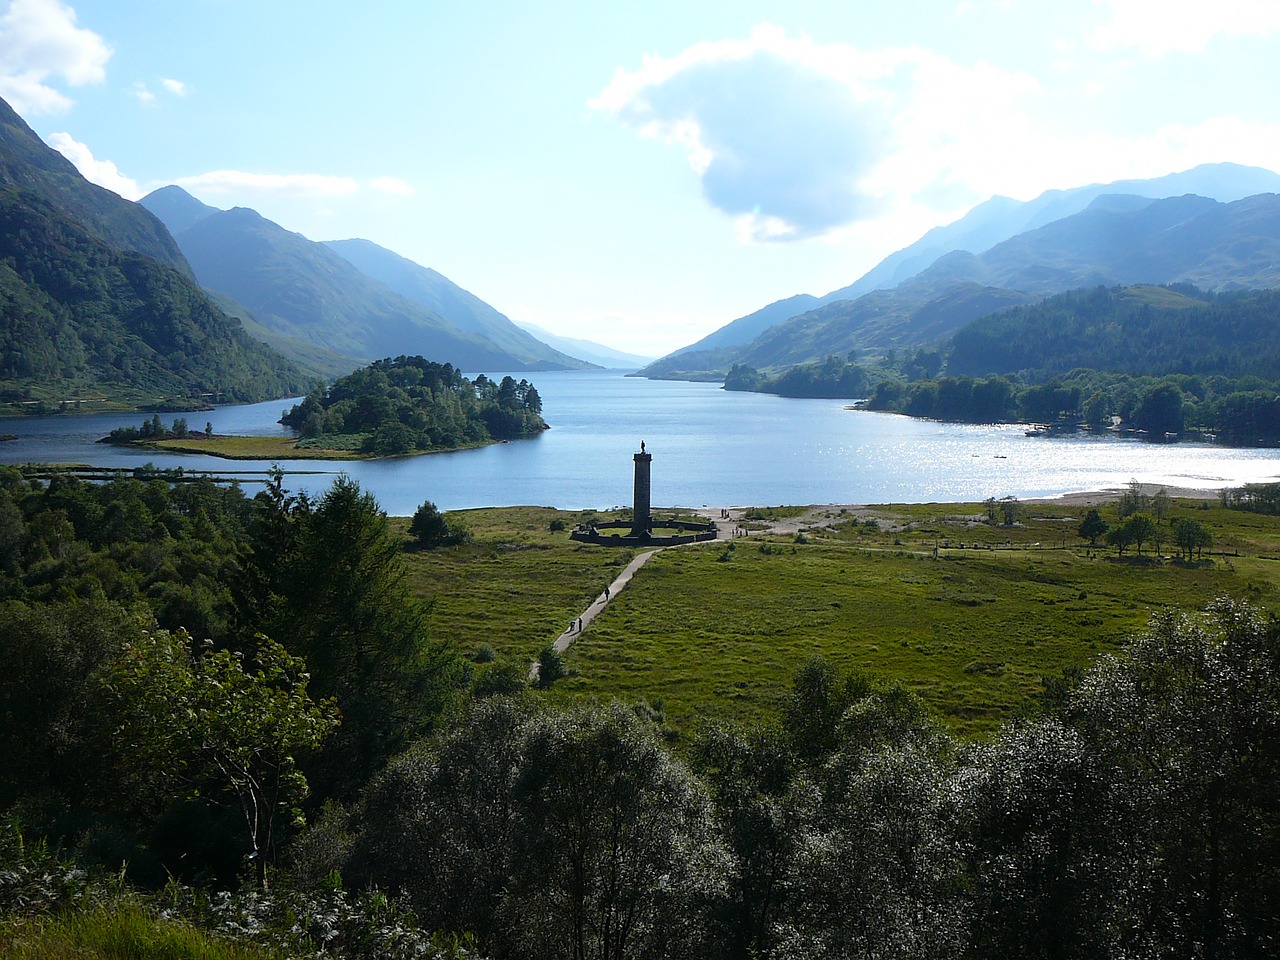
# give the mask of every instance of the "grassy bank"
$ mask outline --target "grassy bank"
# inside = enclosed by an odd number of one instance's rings
[[[130,445],[147,449],[176,453],[202,454],[233,460],[363,460],[384,459],[375,454],[362,452],[358,449],[320,446],[314,440],[301,445],[295,437],[281,436],[255,436],[209,435],[193,433],[184,438],[130,441]],[[485,444],[470,444],[459,447],[410,452],[399,456],[410,456],[453,451]]]
[[[226,459],[243,460],[275,460],[288,459],[345,460],[364,459],[362,455],[354,451],[298,447],[296,438],[285,436],[254,437],[192,434],[182,439],[172,438],[153,441],[134,441],[131,445],[168,452],[210,455]]]
[[[799,664],[818,653],[840,666],[902,681],[959,733],[977,734],[1034,707],[1042,679],[1113,650],[1161,607],[1200,608],[1218,594],[1246,598],[1272,608],[1280,607],[1280,521],[1196,501],[1175,501],[1173,516],[1192,516],[1214,532],[1214,557],[1192,564],[1159,558],[1090,547],[1074,533],[1084,508],[1022,505],[1023,515],[1014,526],[989,525],[982,505],[890,505],[851,512],[775,509],[745,525],[758,530],[748,538],[666,551],[653,559],[571,648],[566,659],[575,674],[555,685],[550,697],[609,696],[662,702],[669,722],[686,732],[706,717],[762,718],[781,700]],[[632,554],[577,545],[549,527],[555,519],[571,527],[580,515],[533,508],[456,512],[474,533],[471,546],[410,555],[416,591],[435,599],[434,630],[469,651],[488,643],[499,655],[528,661],[583,611]],[[776,519],[790,522],[787,534],[762,532]],[[1110,523],[1117,519],[1111,506],[1101,512]]]

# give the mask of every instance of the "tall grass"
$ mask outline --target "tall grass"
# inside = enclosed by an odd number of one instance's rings
[[[163,919],[139,905],[117,901],[109,906],[96,906],[80,912],[71,911],[23,922],[10,921],[0,922],[0,960],[276,960],[283,955],[214,938],[185,923]]]

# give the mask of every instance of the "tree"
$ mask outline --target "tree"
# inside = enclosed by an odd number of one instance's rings
[[[712,909],[726,871],[725,851],[717,841],[707,793],[685,767],[657,742],[650,724],[625,707],[589,705],[558,713],[544,712],[517,700],[494,697],[475,705],[455,727],[393,762],[370,789],[352,871],[358,876],[402,892],[426,925],[476,931],[486,952],[502,957],[625,960],[631,958],[704,956],[697,949],[710,937]]]
[[[409,592],[402,554],[403,541],[393,533],[375,499],[350,478],[342,475],[313,506],[307,498],[292,499],[276,484],[256,499],[257,513],[241,601],[242,637],[247,645],[257,630],[284,638],[291,653],[304,659],[311,671],[313,688],[320,697],[336,698],[344,723],[312,767],[313,782],[326,795],[353,794],[372,772],[428,729],[432,721],[466,679],[463,662],[450,646],[430,642],[426,607]]]
[[[374,779],[365,793],[354,850],[349,864],[330,864],[358,882],[401,892],[427,928],[473,931],[483,943],[491,942],[500,929],[496,911],[508,885],[518,830],[539,828],[523,822],[513,790],[527,760],[525,748],[532,726],[542,722],[530,704],[511,698],[491,697],[472,705],[452,726],[429,741],[419,742]]]
[[[296,762],[301,751],[316,749],[338,723],[333,701],[314,702],[307,692],[308,678],[301,660],[288,654],[278,643],[260,635],[254,658],[256,670],[247,670],[238,651],[193,650],[190,636],[183,631],[149,630],[132,639],[108,674],[120,719],[116,732],[118,747],[157,776],[197,793],[211,780],[236,799],[259,888],[266,888],[266,862],[275,852],[281,819],[296,823],[309,786]]]
[[[1086,513],[1077,529],[1077,534],[1083,539],[1088,539],[1091,546],[1096,546],[1097,539],[1105,534],[1109,528],[1108,524],[1104,521],[1096,508],[1091,508]]]
[[[711,792],[719,826],[732,858],[728,878],[729,891],[723,910],[727,958],[747,958],[768,955],[774,941],[776,928],[789,917],[798,856],[804,832],[815,816],[816,794],[804,783],[798,784],[788,742],[775,730],[766,728],[744,729],[715,724],[703,729],[694,746],[694,765]]]
[[[1108,545],[1115,546],[1119,555],[1123,556],[1125,549],[1133,543],[1132,532],[1128,524],[1122,524],[1111,528],[1107,531],[1105,535]]]
[[[815,655],[805,662],[796,673],[791,692],[784,706],[783,715],[784,731],[798,760],[808,764],[818,765],[835,750],[839,742],[839,725],[846,709],[872,689],[869,681],[859,675],[848,675],[842,678],[825,658]]]
[[[410,534],[415,537],[419,546],[425,549],[456,545],[466,542],[470,537],[465,529],[455,522],[450,522],[431,500],[426,500],[414,513],[409,528]]]
[[[1200,521],[1183,517],[1177,517],[1171,523],[1174,542],[1181,552],[1185,559],[1190,560],[1193,552],[1199,556],[1203,548],[1211,547],[1213,542],[1212,534]]]
[[[1097,758],[1083,737],[1058,719],[1008,726],[989,740],[969,747],[951,784],[958,849],[965,861],[965,886],[971,901],[968,956],[1049,958],[1109,955],[1107,914],[1113,907],[1110,895],[1117,878],[1106,835],[1105,780]]]
[[[1124,526],[1128,534],[1129,540],[1136,545],[1138,555],[1142,556],[1142,546],[1144,542],[1151,540],[1157,535],[1156,525],[1150,517],[1144,514],[1136,514],[1128,519]]]
[[[1171,500],[1165,488],[1161,487],[1151,498],[1151,510],[1157,524],[1163,522],[1167,517],[1171,508]]]
[[[706,908],[721,894],[726,852],[714,837],[709,799],[699,783],[656,741],[650,725],[622,705],[590,706],[547,718],[531,728],[514,794],[523,826],[512,853],[510,882],[500,909],[516,957],[626,960],[630,958],[696,956],[710,926]]]
[[[1115,912],[1111,927],[1122,941],[1109,954],[1222,957],[1257,956],[1259,945],[1280,941],[1280,624],[1247,605],[1218,600],[1204,616],[1168,611],[1154,617],[1147,631],[1130,642],[1119,655],[1106,655],[1086,675],[1072,702],[1073,722],[1101,763],[1112,849],[1120,881],[1108,896]]]
[[[1012,526],[1016,524],[1020,510],[1020,506],[1016,497],[1009,496],[1001,499],[999,503],[1002,519],[1005,526]]]
[[[1122,494],[1117,504],[1118,514],[1121,519],[1125,518],[1146,509],[1150,499],[1143,491],[1141,484],[1135,479],[1131,479],[1124,494]]]

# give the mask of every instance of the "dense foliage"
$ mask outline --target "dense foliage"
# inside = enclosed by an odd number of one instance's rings
[[[6,848],[0,899],[9,918],[49,914],[76,896],[93,928],[100,913],[138,915],[139,932],[179,921],[262,943],[287,955],[559,957],[936,957],[1255,956],[1275,952],[1280,926],[1280,624],[1249,606],[1221,601],[1202,616],[1162,614],[1121,653],[1047,682],[1043,710],[974,743],[951,737],[911,692],[813,660],[801,667],[777,720],[762,727],[706,726],[679,755],[667,745],[660,708],[586,703],[558,710],[525,691],[519,675],[455,701],[467,671],[424,633],[424,611],[405,591],[398,560],[404,547],[370,497],[345,477],[318,500],[289,496],[276,476],[256,498],[203,482],[31,483],[6,470],[0,507],[7,545],[0,636],[0,808],[31,837],[50,837],[67,861]],[[208,634],[186,634],[159,586],[178,563],[207,564],[220,591]],[[126,860],[129,880],[155,888],[171,876],[186,883],[147,900],[84,890],[83,864],[115,870]],[[1158,524],[1189,555],[1161,500],[1135,488],[1121,525]],[[256,879],[259,893],[222,894],[239,879]],[[313,825],[299,834],[296,814],[308,813]]]
[[[311,837],[314,849],[341,850],[344,876],[400,893],[427,926],[471,930],[493,956],[939,957],[1258,956],[1277,945],[1280,887],[1280,672],[1280,626],[1248,607],[1223,602],[1202,617],[1162,614],[1126,650],[1078,676],[1053,712],[1009,726],[987,741],[965,745],[946,735],[912,694],[812,661],[800,671],[779,726],[762,729],[708,727],[694,745],[688,766],[665,755],[646,710],[594,707],[552,714],[527,701],[492,699],[479,703],[450,730],[411,751],[373,782],[359,809]]]
[[[317,501],[286,496],[278,475],[256,499],[206,480],[171,483],[124,478],[97,484],[59,476],[44,486],[9,469],[0,473],[0,696],[0,810],[16,813],[29,828],[75,848],[87,862],[130,863],[132,876],[147,883],[172,876],[231,883],[248,861],[261,871],[296,824],[299,812],[353,792],[391,756],[425,733],[468,675],[459,657],[429,639],[425,608],[404,589],[400,537],[393,535],[375,501],[344,477]]]
[[[304,442],[313,441],[321,445],[341,442],[341,438],[357,438],[361,448],[383,456],[527,437],[547,428],[541,416],[542,400],[531,383],[506,376],[497,384],[482,374],[471,382],[450,364],[440,364],[417,357],[399,357],[376,362],[334,382],[328,389],[317,387],[283,416],[281,422],[299,431]]]
[[[1258,376],[1272,381],[1280,377],[1280,291],[1207,293],[1186,284],[1169,287],[1100,287],[1053,296],[1036,305],[1017,307],[976,320],[960,329],[950,340],[947,371],[954,376],[981,376],[1021,372],[1031,381],[1040,382],[1081,367],[1140,376],[1160,376],[1172,373],[1231,377]]]
[[[151,399],[252,401],[291,394],[301,388],[300,374],[286,361],[249,337],[210,302],[194,282],[174,269],[143,255],[112,248],[37,196],[12,187],[0,189],[0,386],[0,400],[72,400],[89,395]]]

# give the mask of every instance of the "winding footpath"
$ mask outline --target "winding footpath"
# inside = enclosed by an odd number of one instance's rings
[[[662,551],[680,547],[658,547],[637,554],[631,561],[581,615],[573,620],[568,628],[551,645],[557,653],[563,654],[582,634],[599,613],[621,592],[640,568],[651,558]],[[725,520],[719,524],[717,539],[683,546],[696,546],[732,539],[736,528],[732,520]],[[536,685],[539,678],[539,664],[535,660],[530,667],[528,678],[530,683]]]

